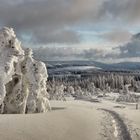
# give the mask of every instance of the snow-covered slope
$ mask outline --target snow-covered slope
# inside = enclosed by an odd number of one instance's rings
[[[116,138],[116,133],[120,134],[120,132],[124,132],[124,128],[117,125],[119,124],[115,125],[113,116],[102,110],[99,110],[99,108],[105,108],[109,110],[114,111],[122,118],[124,123],[129,125],[131,131],[132,139],[135,140],[139,140],[140,130],[140,120],[139,118],[140,114],[140,110],[135,110],[135,105],[122,105],[114,102],[108,101],[103,101],[100,103],[80,101],[75,100],[73,101],[69,101],[65,102],[61,101],[51,101],[52,111],[45,113],[32,114],[22,115],[21,114],[17,115],[0,115],[0,139],[3,140],[108,140],[115,140],[119,137]],[[125,108],[119,108],[119,106],[125,106]],[[122,135],[126,135],[126,133],[121,133]],[[120,139],[123,140],[129,140],[127,139]]]
[[[4,28],[0,30],[0,113],[22,113],[45,112],[48,110],[49,106],[49,102],[47,98],[48,95],[46,89],[46,85],[47,77],[48,77],[46,68],[44,63],[37,61],[32,58],[32,50],[30,49],[26,49],[25,51],[21,48],[21,44],[16,37],[16,36],[12,28],[10,28],[4,27]]]

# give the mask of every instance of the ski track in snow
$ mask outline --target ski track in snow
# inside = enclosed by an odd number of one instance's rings
[[[127,127],[123,120],[119,115],[119,114],[114,111],[102,108],[98,110],[102,110],[110,114],[111,116],[112,121],[110,122],[112,122],[112,126],[114,130],[114,133],[113,133],[116,140],[132,140],[131,136]]]
[[[112,121],[114,129],[114,135],[117,139],[118,135],[117,124],[114,118]]]

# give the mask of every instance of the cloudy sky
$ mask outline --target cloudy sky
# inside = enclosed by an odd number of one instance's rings
[[[94,60],[106,62],[135,61],[140,61],[140,34],[138,34],[140,31],[140,0],[0,0],[0,27],[7,26],[13,27],[16,32],[19,39],[21,40],[24,47],[30,47],[34,49],[35,56],[39,59],[48,60]]]

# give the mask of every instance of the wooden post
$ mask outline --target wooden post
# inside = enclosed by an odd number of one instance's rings
[[[136,110],[138,110],[138,103],[136,103]]]

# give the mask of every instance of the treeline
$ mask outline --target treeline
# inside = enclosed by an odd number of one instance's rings
[[[122,89],[127,85],[129,85],[129,90],[132,91],[136,92],[140,92],[140,80],[138,76],[126,75],[112,74],[108,75],[110,74],[106,75],[94,75],[94,77],[91,77],[83,79],[77,79],[69,80],[67,77],[66,79],[54,78],[53,79],[48,81],[48,85],[52,86],[50,85],[54,84],[59,85],[70,86],[74,87],[74,89],[78,87],[76,86],[80,86],[83,89],[88,89],[89,85],[94,83],[94,85],[95,87],[100,89],[101,90],[105,90],[109,87],[111,91],[118,92]]]
[[[67,78],[60,79],[62,78],[53,78],[53,79],[48,81],[47,85],[47,89],[50,96],[50,99],[65,100],[65,97],[68,96],[78,97],[87,96],[97,95],[98,96],[102,95],[105,96],[107,92],[108,93],[113,92],[120,93],[120,98],[119,96],[118,101],[124,100],[127,101],[137,101],[137,97],[135,97],[135,95],[128,94],[132,92],[140,92],[140,82],[139,77],[134,76],[130,75],[123,75],[115,74],[101,75],[97,74],[99,75],[94,75],[94,77],[90,77],[82,79],[83,78],[75,79],[72,80]]]

